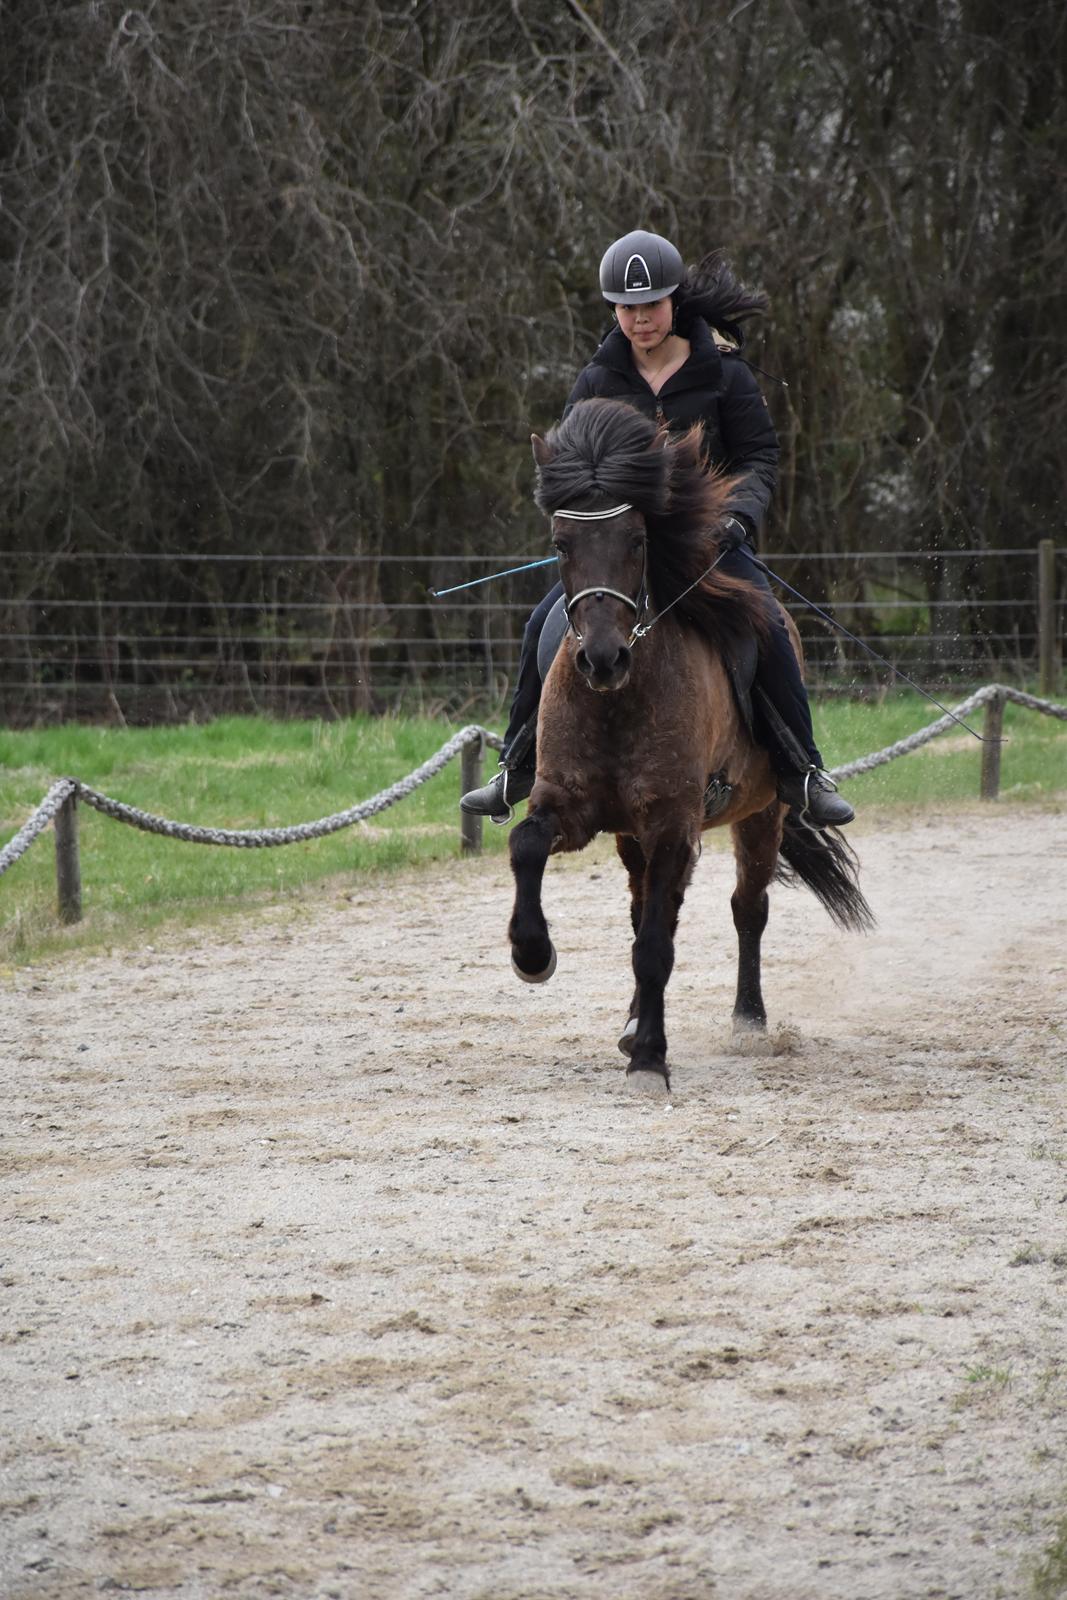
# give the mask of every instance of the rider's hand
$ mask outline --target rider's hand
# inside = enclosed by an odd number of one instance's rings
[[[752,544],[751,531],[745,522],[738,515],[729,515],[723,525],[723,534],[721,543],[724,548],[733,549]]]

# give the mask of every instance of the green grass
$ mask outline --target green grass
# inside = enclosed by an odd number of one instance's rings
[[[981,745],[958,727],[922,748],[847,783],[846,794],[858,811],[873,805],[949,804],[978,797]],[[813,711],[816,735],[826,764],[834,767],[895,743],[939,718],[936,707],[910,692],[888,697],[882,705],[859,701],[816,702]],[[1007,801],[1035,801],[1045,803],[1067,791],[1067,722],[1027,709],[1008,704],[1005,711],[1001,763],[1001,798]],[[984,733],[984,708],[968,720],[977,733]],[[943,703],[950,707],[965,697],[962,690],[957,698],[942,696]]]
[[[329,723],[226,718],[207,725],[133,729],[72,726],[0,735],[0,845],[18,830],[57,776],[70,775],[121,800],[177,820],[237,829],[287,826],[343,811],[396,781],[432,755],[455,729],[439,720],[390,717]],[[289,897],[344,892],[356,878],[457,857],[460,766],[457,760],[413,795],[372,819],[324,839],[266,850],[203,847],[137,832],[83,806],[79,808],[84,921],[69,928],[56,917],[54,852],[49,828],[0,881],[0,964],[22,964],[70,950],[131,946],[158,929],[200,924]],[[865,827],[881,807],[972,803],[978,794],[979,745],[959,731],[846,786]],[[1009,705],[1006,716],[1002,779],[1004,801],[1048,802],[1067,800],[1067,725]],[[889,698],[883,705],[828,700],[815,707],[816,732],[827,762],[835,765],[883,747],[933,720],[936,712],[914,695]],[[485,849],[502,851],[508,830],[485,826]]]
[[[115,798],[174,820],[241,830],[288,826],[344,811],[406,775],[436,751],[456,729],[429,719],[360,718],[331,724],[228,717],[206,725],[135,729],[74,726],[0,735],[0,843],[7,843],[58,776],[71,775]],[[128,944],[166,923],[188,925],[353,878],[457,856],[459,759],[403,801],[367,821],[322,839],[262,850],[196,845],[139,832],[82,805],[78,811],[84,920],[67,929],[56,918],[54,850],[49,828],[0,881],[0,963],[22,963],[66,949]],[[503,830],[485,828],[487,849],[504,847]]]

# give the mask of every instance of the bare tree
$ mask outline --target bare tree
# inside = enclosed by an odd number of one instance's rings
[[[470,0],[396,8],[273,0],[56,6],[26,0],[8,9],[0,84],[0,269],[4,282],[0,504],[13,549],[421,556],[534,548],[542,530],[529,502],[528,432],[551,422],[605,325],[594,269],[606,241],[635,224],[668,232],[691,258],[724,243],[743,277],[770,289],[774,312],[754,359],[791,386],[766,385],[786,449],[773,543],[788,550],[1025,546],[1055,526],[1063,490],[1064,331],[1064,11],[1047,0],[1009,17],[983,0],[897,0],[871,8],[786,0],[755,6],[675,0]],[[108,579],[95,626],[108,633],[107,600],[140,595],[180,603],[188,631],[225,601],[272,604],[261,566],[238,564],[215,595],[190,563]],[[379,571],[334,568],[319,590],[339,629],[334,644],[371,692],[368,648],[346,633],[339,601],[359,597],[368,629],[389,629],[390,607],[420,604],[426,579],[384,560]],[[18,567],[23,594],[55,596],[82,581],[36,557]],[[424,607],[406,615],[405,632],[432,653],[441,616]],[[981,581],[1014,598],[1009,572],[984,563]],[[827,576],[827,593],[860,583],[847,561]],[[946,601],[947,563],[931,596]]]

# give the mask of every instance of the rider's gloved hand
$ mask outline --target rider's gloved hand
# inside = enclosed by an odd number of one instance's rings
[[[735,549],[743,546],[754,547],[753,532],[747,520],[733,513],[724,520],[721,542],[722,547],[728,549]]]

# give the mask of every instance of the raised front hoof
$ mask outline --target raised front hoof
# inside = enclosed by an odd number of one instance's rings
[[[618,1041],[618,1048],[627,1057],[632,1056],[638,1024],[638,1020],[636,1016],[629,1019]]]
[[[550,952],[548,964],[540,972],[528,972],[519,965],[513,952],[511,959],[512,970],[524,982],[532,984],[538,984],[546,982],[554,975],[557,964],[557,954],[555,948],[550,944],[549,948]]]
[[[670,1082],[666,1072],[648,1068],[631,1068],[627,1069],[626,1078],[627,1087],[632,1095],[640,1099],[664,1101],[670,1097]]]

